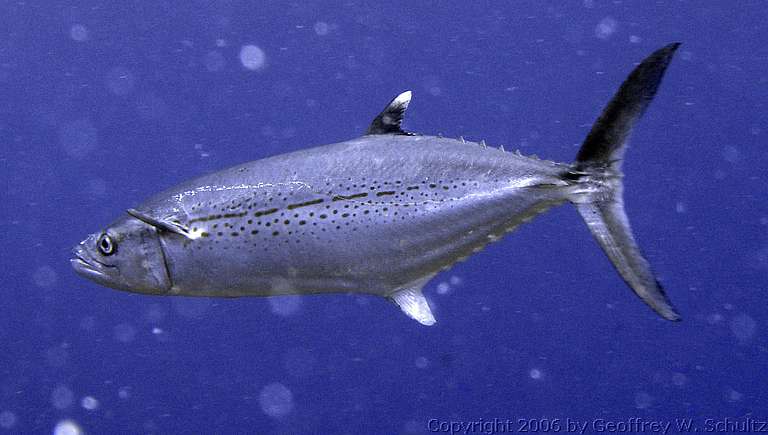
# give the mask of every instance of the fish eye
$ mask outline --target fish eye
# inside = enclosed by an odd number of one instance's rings
[[[102,255],[107,256],[111,255],[115,253],[117,249],[117,244],[113,240],[108,234],[103,234],[99,239],[97,243],[97,247]]]

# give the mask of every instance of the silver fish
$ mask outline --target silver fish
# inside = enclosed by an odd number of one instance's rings
[[[671,44],[652,53],[629,75],[590,131],[573,164],[555,163],[467,141],[408,133],[400,127],[412,93],[400,93],[373,121],[363,137],[250,162],[191,180],[158,194],[76,246],[71,263],[77,273],[107,287],[146,294],[223,297],[352,292],[382,296],[396,303],[407,315],[427,326],[436,322],[421,289],[437,273],[448,268],[551,207],[566,202],[573,203],[613,265],[635,294],[666,320],[680,319],[638,248],[623,208],[621,163],[629,133],[654,96],[678,44]]]

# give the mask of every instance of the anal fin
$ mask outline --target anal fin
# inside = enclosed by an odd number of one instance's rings
[[[396,291],[387,297],[394,303],[399,306],[404,313],[421,324],[426,326],[430,326],[436,323],[435,319],[428,303],[422,292],[423,287],[429,279],[418,280],[418,282]]]

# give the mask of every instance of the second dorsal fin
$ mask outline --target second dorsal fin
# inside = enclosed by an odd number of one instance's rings
[[[393,134],[408,135],[412,134],[401,129],[402,120],[410,102],[412,95],[412,91],[405,91],[394,98],[376,118],[372,122],[367,130],[366,134],[371,135]]]

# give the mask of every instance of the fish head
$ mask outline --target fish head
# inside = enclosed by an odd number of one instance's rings
[[[73,249],[74,258],[69,261],[77,274],[106,287],[138,293],[159,295],[168,293],[172,286],[164,255],[160,232],[155,228],[129,215],[116,221],[101,232],[90,235]]]

